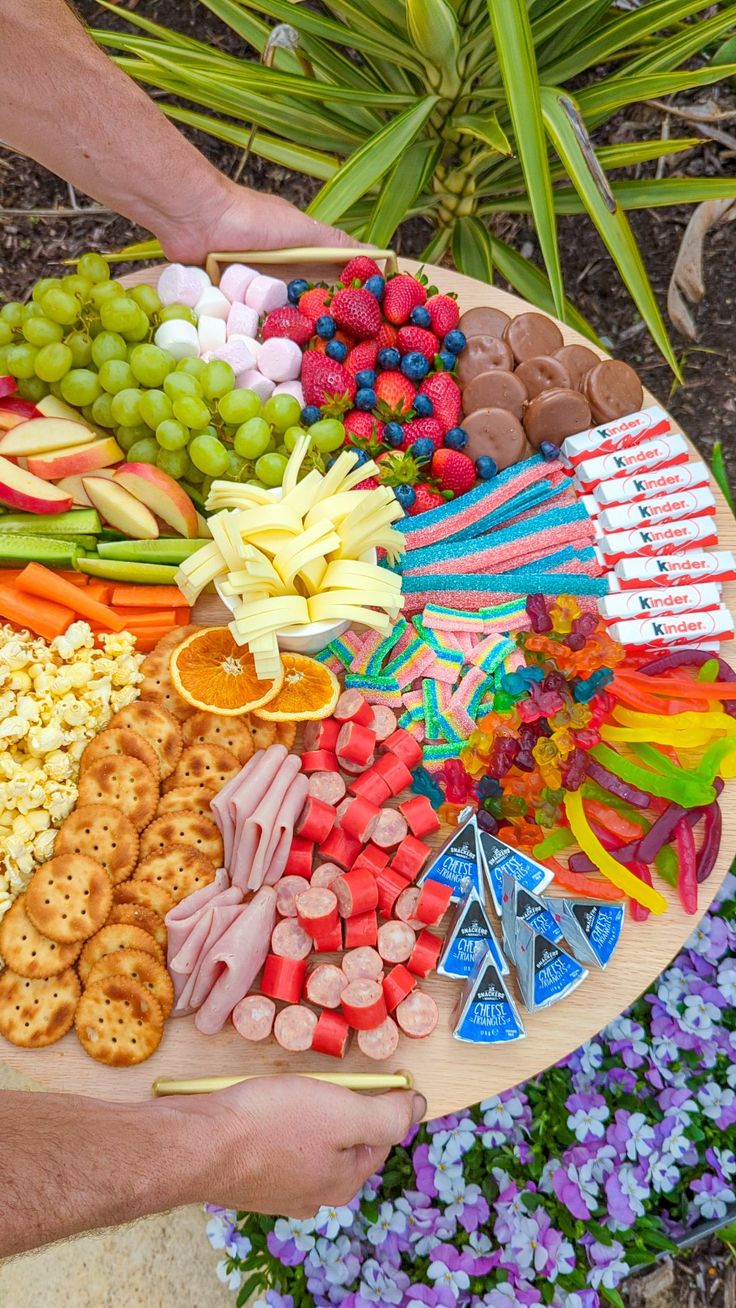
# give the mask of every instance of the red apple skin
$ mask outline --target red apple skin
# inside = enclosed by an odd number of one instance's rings
[[[124,459],[124,454],[112,436],[75,447],[70,447],[46,455],[28,456],[28,470],[45,480],[53,481],[75,474],[92,475],[97,468],[109,466]]]
[[[33,403],[22,398],[21,396],[8,396],[0,397],[0,410],[17,415],[24,419],[28,420],[42,417],[43,416]]]
[[[115,478],[120,484],[149,508],[151,512],[187,539],[197,538],[198,526],[196,509],[188,495],[170,475],[150,464],[133,462],[123,464],[117,472]]]
[[[0,377],[0,397],[5,397],[14,394],[17,388],[17,383],[15,378],[5,375]]]
[[[0,502],[18,511],[42,514],[65,512],[72,506],[72,498],[57,491],[55,487],[45,485],[40,481],[0,456]],[[38,482],[37,488],[33,482]]]

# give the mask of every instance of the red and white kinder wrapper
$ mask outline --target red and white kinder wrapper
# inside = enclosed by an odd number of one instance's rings
[[[618,477],[623,477],[637,472],[673,466],[688,461],[689,453],[685,438],[672,432],[629,448],[624,448],[579,462],[575,468],[575,482],[583,493],[593,491],[598,484]]]
[[[721,607],[716,610],[678,614],[663,615],[647,619],[633,619],[614,623],[609,630],[610,635],[623,646],[688,646],[715,639],[724,640],[734,637],[733,620],[727,608]]]
[[[664,614],[705,611],[719,608],[721,603],[721,586],[715,583],[706,583],[702,585],[681,586],[668,589],[663,587],[632,591],[622,591],[599,600],[599,611],[606,622],[619,622],[626,619],[654,617]]]
[[[637,503],[623,504],[600,510],[598,517],[598,525],[602,534],[633,528],[641,527],[654,523],[675,521],[681,519],[692,519],[705,515],[716,515],[715,499],[707,485],[689,490],[678,491],[673,494],[657,496]]]
[[[630,446],[671,431],[671,419],[661,407],[654,405],[643,410],[573,435],[565,439],[561,447],[561,459],[568,467],[575,468],[578,463],[595,453],[602,454]]]
[[[699,518],[651,525],[645,528],[622,531],[601,537],[596,546],[604,562],[609,565],[617,563],[621,559],[629,557],[654,557],[696,547],[707,548],[718,544],[717,530],[714,519],[708,515]]]
[[[709,484],[709,472],[704,462],[698,461],[615,478],[595,486],[592,497],[598,503],[598,510],[616,505],[627,504],[661,495],[667,495]]]
[[[686,586],[695,583],[717,580],[721,582],[736,580],[736,559],[731,551],[716,551],[692,550],[661,558],[623,558],[615,564],[614,576],[608,580],[611,590],[639,589],[644,585],[654,587]]]

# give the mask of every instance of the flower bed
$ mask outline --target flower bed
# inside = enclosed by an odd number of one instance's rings
[[[470,1109],[416,1128],[349,1207],[323,1210],[311,1221],[266,1218],[209,1207],[208,1238],[223,1254],[217,1274],[236,1293],[239,1306],[258,1289],[258,1304],[281,1308],[310,1304],[363,1308],[376,1304],[510,1308],[517,1305],[551,1304],[555,1308],[591,1308],[623,1302],[616,1288],[630,1270],[649,1262],[702,1220],[725,1217],[736,1194],[736,881],[732,874],[724,884],[719,901],[651,991],[597,1037],[534,1080]]]

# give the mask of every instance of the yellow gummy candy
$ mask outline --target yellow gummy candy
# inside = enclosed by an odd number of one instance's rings
[[[567,793],[564,801],[566,813],[571,831],[581,849],[601,872],[620,890],[657,915],[664,913],[668,906],[666,899],[656,890],[649,886],[606,851],[587,822],[584,812],[580,790]]]

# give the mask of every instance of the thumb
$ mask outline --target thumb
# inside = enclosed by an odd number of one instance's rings
[[[365,1100],[365,1112],[360,1114],[360,1139],[357,1143],[386,1148],[399,1143],[407,1134],[412,1125],[418,1124],[425,1115],[427,1106],[426,1101],[422,1095],[413,1091],[391,1091]]]

